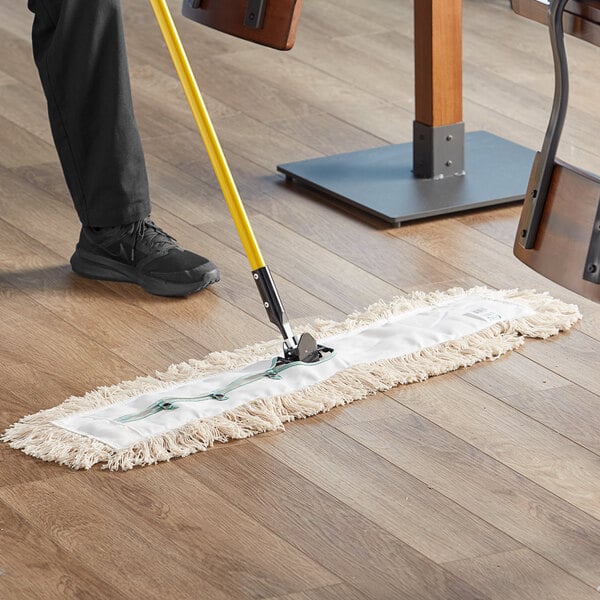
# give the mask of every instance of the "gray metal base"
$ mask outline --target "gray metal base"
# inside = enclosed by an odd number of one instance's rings
[[[524,147],[483,131],[466,133],[465,145],[466,175],[439,179],[418,179],[412,175],[413,143],[401,144],[279,165],[277,169],[289,179],[300,182],[329,196],[359,208],[397,226],[406,221],[516,201],[524,198],[535,153]]]

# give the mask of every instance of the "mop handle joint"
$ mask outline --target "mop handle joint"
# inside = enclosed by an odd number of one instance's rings
[[[278,327],[284,339],[284,348],[293,349],[297,344],[297,338],[295,337],[286,312],[273,279],[269,267],[266,265],[251,272],[253,276],[264,306],[270,321]]]

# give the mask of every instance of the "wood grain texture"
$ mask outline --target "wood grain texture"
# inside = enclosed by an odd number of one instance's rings
[[[406,408],[399,407],[388,411],[387,418],[337,427],[343,432],[473,513],[479,515],[491,524],[591,586],[597,586],[597,557],[600,550],[600,527],[598,520],[561,499],[488,455]]]
[[[445,257],[446,262],[478,278],[486,284],[505,288],[522,287],[544,290],[568,302],[577,304],[584,312],[586,317],[578,327],[582,331],[598,340],[600,320],[600,305],[566,289],[552,282],[514,259],[511,247],[500,244],[486,234],[465,225],[459,221],[439,220],[432,220],[405,226],[400,230],[390,233],[439,258]]]
[[[326,424],[331,421],[328,417],[314,419],[309,423],[290,426],[285,436],[259,436],[251,442],[324,490],[436,562],[440,563],[467,557],[485,555],[520,546],[517,542],[453,503],[418,480],[398,469],[376,454]],[[364,467],[357,473],[356,464]]]
[[[278,596],[266,600],[360,600],[365,597],[357,589],[345,584],[344,584],[311,589],[304,592],[296,593],[284,596]]]
[[[212,488],[241,508],[239,491],[243,489],[243,507],[250,512],[259,523],[276,527],[279,535],[319,562],[331,572],[361,591],[364,598],[441,598],[450,599],[485,598],[485,596],[454,578],[388,532],[257,448],[248,445],[243,448],[238,445],[207,455],[199,469],[193,461],[181,462],[179,467],[204,482],[210,481]],[[284,498],[294,498],[294,502],[285,502]]]
[[[416,413],[457,436],[483,452],[596,518],[600,517],[600,475],[597,455],[566,439],[562,435],[549,433],[546,427],[509,407],[499,400],[484,397],[480,392],[457,377],[447,377],[443,380],[435,379],[418,392],[415,385],[407,389],[399,388],[387,393]],[[453,423],[461,423],[457,428]]]
[[[180,16],[181,0],[168,0],[243,198],[291,318],[297,325],[320,317],[338,319],[375,301],[414,290],[430,291],[454,286],[531,287],[579,305],[585,318],[574,332],[546,342],[532,342],[504,358],[380,395],[255,438],[218,445],[204,453],[130,473],[71,472],[0,445],[0,598],[9,600],[181,598],[313,600],[589,598],[599,583],[598,455],[600,306],[556,285],[520,263],[511,253],[521,207],[515,205],[416,223],[396,230],[285,182],[274,166],[283,162],[411,140],[414,112],[413,1],[315,0],[304,4],[296,46],[290,53],[278,53],[198,25]],[[23,2],[0,5],[0,426],[99,386],[164,369],[170,364],[277,336],[265,314],[175,73],[146,0],[123,2],[134,103],[146,153],[156,221],[188,248],[209,256],[222,269],[222,283],[185,300],[155,298],[130,285],[78,279],[67,265],[80,229],[51,142],[45,105],[29,42],[32,15]],[[464,114],[468,130],[483,128],[535,149],[541,145],[552,95],[552,64],[545,28],[512,12],[508,0],[463,0]],[[583,168],[600,173],[600,120],[590,99],[600,94],[597,72],[600,49],[570,36],[571,100],[559,156]]]
[[[568,575],[561,569],[528,549],[524,549],[446,564],[446,568],[482,589],[492,598],[500,600],[535,600],[541,598],[549,600],[592,600],[597,599],[597,591]]]
[[[198,586],[202,586],[205,593],[216,599],[224,600],[230,596],[203,578],[202,573],[206,568],[203,561],[173,544],[167,538],[147,527],[147,521],[136,520],[129,512],[111,510],[113,499],[100,494],[88,484],[83,483],[81,479],[67,476],[56,480],[58,485],[50,485],[48,481],[29,483],[1,489],[0,498],[14,509],[18,503],[18,513],[61,548],[78,556],[84,565],[99,572],[107,582],[118,588],[124,598],[137,598],[140,588],[151,589],[157,595],[175,595],[182,598],[197,598]],[[89,553],[90,546],[97,549]]]
[[[552,177],[543,209],[534,247],[528,250],[521,246],[521,230],[529,228],[529,223],[520,220],[514,246],[514,253],[520,260],[549,279],[590,299],[600,303],[600,284],[584,279],[589,267],[587,259],[591,244],[593,232],[597,231],[600,240],[600,220],[596,220],[600,210],[600,178],[590,175],[563,163],[554,165]],[[600,269],[600,265],[594,264],[594,269]],[[529,190],[526,198],[532,197]],[[536,185],[531,181],[530,186]]]
[[[48,538],[40,535],[40,531],[4,502],[0,502],[0,593],[3,597],[12,600],[55,600],[105,598],[123,598],[120,587],[114,587],[104,581],[101,574],[95,576],[93,567],[86,567],[77,555],[66,551]]]
[[[415,33],[415,120],[432,128],[462,122],[462,0],[422,0],[415,3],[414,29]]]
[[[575,384],[566,385],[543,391],[536,391],[521,393],[502,397],[503,401],[561,434],[567,438],[600,455],[600,440],[597,433],[600,429],[600,414],[598,410],[597,395],[587,391]]]
[[[238,598],[248,598],[290,593],[312,587],[333,585],[340,582],[338,578],[297,550],[293,544],[287,543],[275,533],[257,523],[255,519],[206,487],[195,478],[180,471],[176,488],[166,485],[164,474],[156,470],[152,474],[141,470],[122,478],[115,478],[109,473],[93,473],[89,483],[94,490],[108,499],[118,496],[123,506],[130,514],[129,523],[153,523],[152,530],[170,540],[169,544],[189,554],[209,583],[222,590],[226,595]],[[210,515],[210,521],[204,522],[205,515]]]

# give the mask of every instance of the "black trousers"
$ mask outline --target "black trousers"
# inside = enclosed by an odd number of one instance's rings
[[[120,0],[28,0],[28,7],[35,14],[32,35],[34,57],[48,104],[50,124],[66,181],[82,225],[98,227],[118,225],[135,221],[150,215],[150,203],[144,154],[133,111],[122,19]]]

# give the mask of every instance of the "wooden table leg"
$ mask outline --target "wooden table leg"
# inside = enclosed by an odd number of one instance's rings
[[[462,0],[416,0],[414,10],[415,34],[415,120],[431,127],[444,126],[462,122]]]

